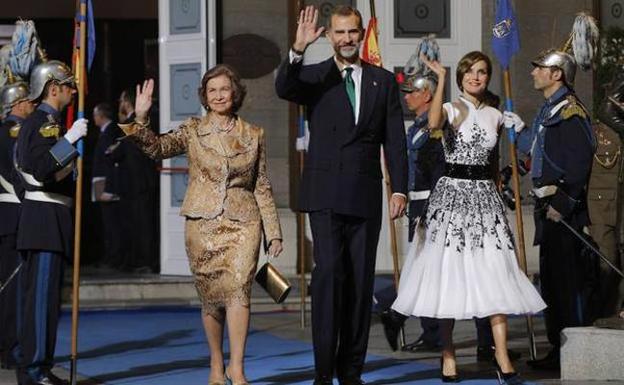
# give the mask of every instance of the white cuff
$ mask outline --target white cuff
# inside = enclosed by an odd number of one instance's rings
[[[292,64],[296,64],[302,61],[303,57],[303,55],[299,55],[295,53],[291,48],[289,51],[289,63]]]

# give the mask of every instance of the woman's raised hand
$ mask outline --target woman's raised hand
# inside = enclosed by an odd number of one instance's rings
[[[424,53],[420,53],[420,60],[432,71],[438,76],[438,79],[444,79],[446,72],[446,68],[443,66],[437,61],[430,61]]]
[[[145,122],[147,120],[148,114],[152,104],[152,97],[154,86],[154,79],[149,79],[144,81],[142,85],[137,83],[136,90],[135,111],[137,120]]]
[[[299,51],[305,51],[306,47],[318,39],[325,29],[324,27],[318,27],[318,11],[314,6],[310,5],[301,10],[297,23],[297,28],[295,42],[292,47]]]

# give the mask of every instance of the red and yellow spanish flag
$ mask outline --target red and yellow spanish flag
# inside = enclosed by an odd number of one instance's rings
[[[377,21],[376,17],[372,17],[369,21],[367,29],[365,35],[362,57],[363,60],[371,64],[381,67],[383,66],[382,63],[381,55],[377,39]]]

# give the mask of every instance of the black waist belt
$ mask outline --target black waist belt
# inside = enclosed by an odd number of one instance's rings
[[[453,178],[461,179],[478,180],[482,180],[493,179],[492,173],[491,169],[489,165],[470,165],[451,163],[445,163],[446,170],[445,171],[445,176]]]

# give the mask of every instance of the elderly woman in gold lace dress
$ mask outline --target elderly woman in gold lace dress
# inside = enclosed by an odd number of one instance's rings
[[[136,116],[134,123],[121,126],[126,135],[130,136],[147,155],[155,159],[168,158],[185,153],[188,157],[189,171],[188,187],[181,210],[181,215],[185,216],[185,238],[186,248],[197,291],[202,303],[202,318],[210,348],[211,368],[209,384],[223,384],[227,381],[239,385],[247,383],[244,372],[243,359],[249,321],[250,292],[263,235],[269,246],[268,255],[277,256],[282,250],[282,235],[266,169],[265,140],[263,129],[247,122],[235,115],[244,100],[245,90],[236,71],[225,65],[216,65],[203,76],[199,92],[200,100],[209,113],[205,117],[191,117],[173,131],[158,136],[149,129],[148,112],[152,104],[153,81],[149,80],[137,87],[135,112]],[[225,321],[227,322],[230,345],[230,357],[228,368],[224,367],[222,344]]]

